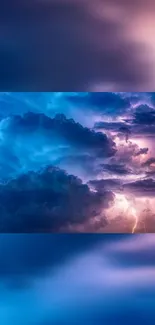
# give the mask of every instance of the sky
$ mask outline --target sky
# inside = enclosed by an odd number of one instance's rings
[[[117,323],[122,324],[154,324],[155,317],[154,310],[155,282],[155,261],[154,257],[155,243],[155,238],[153,234],[131,235],[99,235],[79,234],[75,235],[33,234],[1,234],[0,239],[0,320],[1,324],[10,325],[16,324],[17,325],[51,325],[74,324],[78,325],[82,323],[91,325],[98,324],[105,324],[112,325]]]
[[[0,232],[7,232],[77,232],[122,233],[155,233],[155,151],[154,147],[155,133],[155,93],[150,93],[66,92],[0,92]]]
[[[154,40],[155,18],[155,5],[154,0],[52,0],[5,0],[5,2],[0,0],[0,90],[5,91],[101,91],[154,91],[155,75],[155,49]]]

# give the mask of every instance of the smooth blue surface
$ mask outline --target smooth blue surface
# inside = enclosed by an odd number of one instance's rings
[[[0,236],[0,318],[1,323],[6,325],[23,324],[25,325],[32,324],[40,325],[45,324],[79,324],[83,323],[88,324],[116,324],[116,322],[130,324],[154,324],[155,318],[154,310],[155,288],[155,258],[154,254],[155,244],[155,239],[154,235],[96,235],[10,235],[6,234]]]

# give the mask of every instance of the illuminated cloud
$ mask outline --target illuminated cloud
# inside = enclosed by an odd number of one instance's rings
[[[155,174],[155,151],[154,147],[155,129],[155,123],[154,118],[155,106],[153,102],[154,93],[91,93],[85,92],[81,93],[63,92],[34,93],[2,92],[0,96],[0,183],[0,207],[2,218],[0,231],[43,231],[96,232],[155,232],[154,190]],[[63,184],[63,192],[58,192]],[[44,182],[46,176],[50,183]],[[54,180],[59,180],[57,185]]]

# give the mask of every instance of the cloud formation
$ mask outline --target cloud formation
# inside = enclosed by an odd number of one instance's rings
[[[74,176],[68,175],[63,171],[49,166],[48,168],[38,172],[30,172],[17,178],[12,180],[6,184],[0,186],[0,191],[1,229],[1,232],[41,232],[45,231],[52,232],[56,232],[61,231],[61,228],[71,225],[83,223],[88,220],[94,218],[103,214],[103,209],[109,207],[113,202],[114,198],[114,194],[108,191],[102,192],[91,192],[88,186],[83,184],[81,180]]]
[[[20,232],[46,231],[92,232],[155,232],[154,211],[155,153],[154,149],[155,123],[153,118],[155,110],[153,102],[154,93],[70,93],[63,92],[55,93],[0,93],[0,182],[1,231]]]

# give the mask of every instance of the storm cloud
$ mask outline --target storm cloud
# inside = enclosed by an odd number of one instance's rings
[[[80,224],[99,215],[103,214],[103,209],[108,208],[113,203],[114,197],[114,193],[105,191],[95,193],[90,191],[88,186],[83,184],[81,180],[72,175],[68,175],[63,171],[49,165],[49,167],[38,172],[30,172],[15,179],[5,184],[1,185],[0,190],[0,200],[1,222],[0,232],[41,232],[45,231],[50,232],[56,232],[61,231],[62,228],[69,225]]]
[[[133,194],[133,191],[136,195],[145,196],[143,197],[150,196],[154,196],[155,194],[155,181],[153,179],[149,178],[147,179],[141,180],[127,184],[124,184],[124,189],[132,191]]]
[[[155,124],[153,117],[155,109],[153,102],[153,93],[97,93],[49,92],[34,93],[2,92],[0,96],[0,111],[1,115],[0,124],[0,186],[1,232],[20,232],[117,232],[130,232],[134,231],[139,232],[155,232],[154,213],[155,152],[154,148]]]

